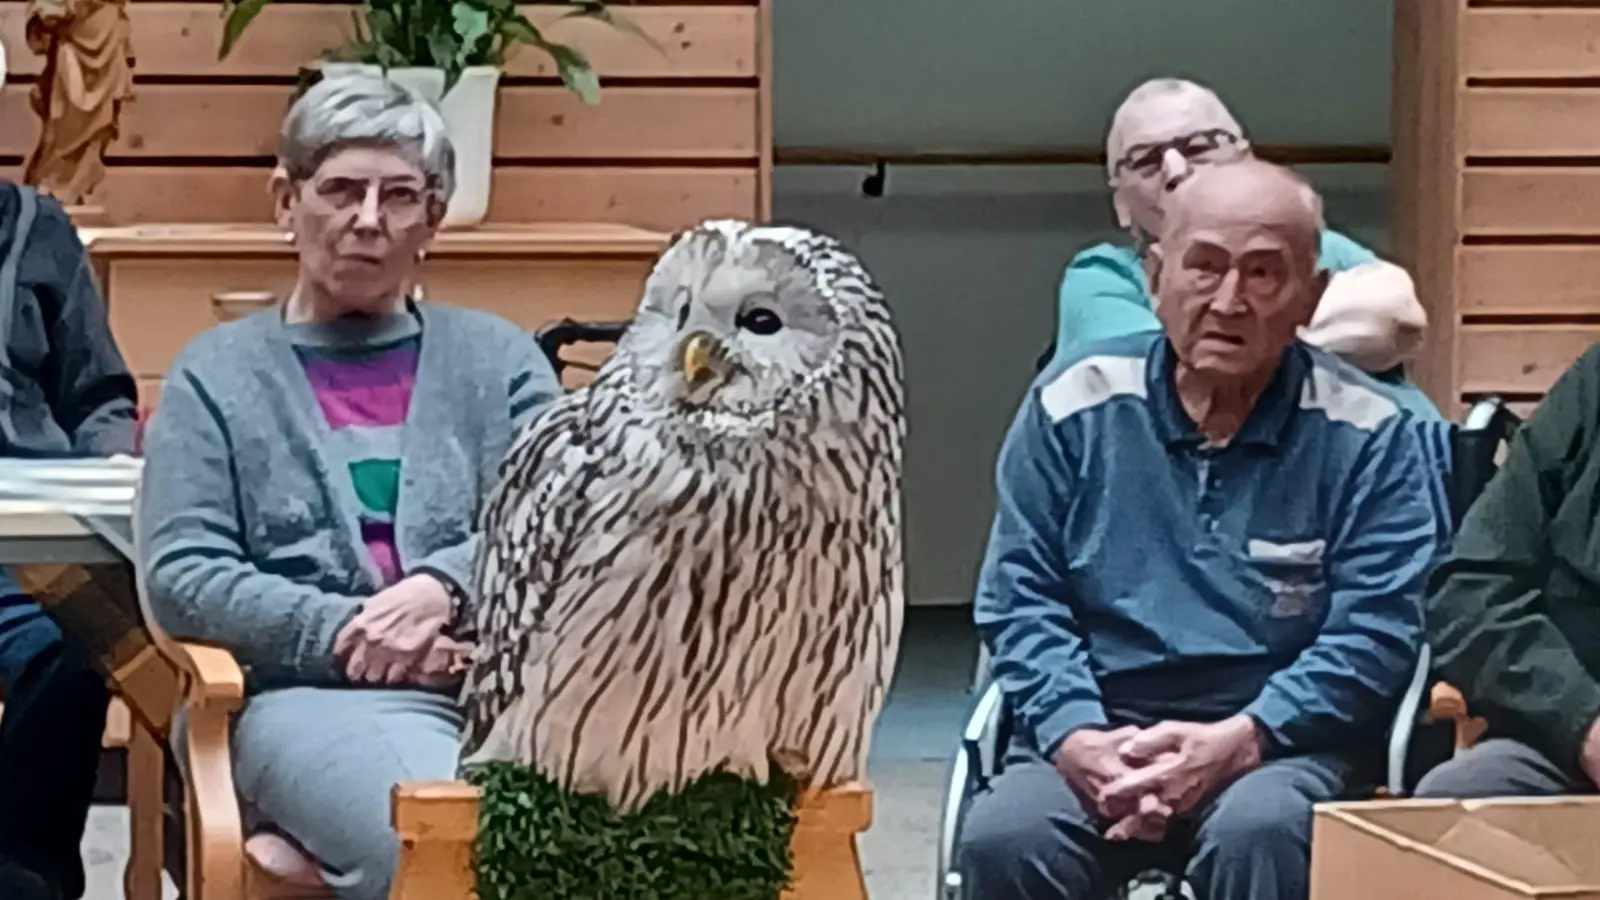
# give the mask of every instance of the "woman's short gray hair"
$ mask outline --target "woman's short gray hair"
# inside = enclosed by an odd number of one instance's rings
[[[442,203],[448,203],[454,191],[455,154],[443,118],[435,106],[411,90],[383,76],[365,73],[339,73],[319,80],[294,103],[283,123],[279,146],[279,162],[291,182],[298,183],[310,179],[330,154],[350,145],[393,146],[411,155]]]

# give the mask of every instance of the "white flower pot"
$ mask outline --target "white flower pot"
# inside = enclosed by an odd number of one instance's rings
[[[496,97],[501,71],[491,65],[467,68],[447,95],[444,90],[445,74],[443,70],[429,67],[390,68],[386,76],[433,103],[440,111],[456,154],[455,191],[443,221],[444,228],[468,228],[479,224],[486,217],[491,186]],[[324,63],[321,68],[326,76],[343,71],[360,71],[381,74],[382,70],[376,65],[345,63]]]

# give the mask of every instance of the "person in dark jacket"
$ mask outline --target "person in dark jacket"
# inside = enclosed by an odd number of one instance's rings
[[[97,457],[133,453],[136,425],[136,386],[113,339],[105,305],[96,286],[85,249],[62,206],[26,187],[0,182],[0,436],[0,456],[36,458]],[[55,623],[5,574],[0,572],[0,684],[5,703],[0,723],[0,896],[9,900],[64,900],[81,896],[85,888],[80,846],[94,787],[108,700],[107,686],[82,647],[64,636]]]
[[[1600,348],[1597,344],[1567,370],[1514,438],[1502,467],[1465,518],[1448,561],[1434,574],[1424,610],[1437,673],[1462,692],[1472,713],[1488,721],[1487,739],[1429,773],[1418,786],[1419,796],[1474,797],[1592,793],[1600,782],[1600,513]]]

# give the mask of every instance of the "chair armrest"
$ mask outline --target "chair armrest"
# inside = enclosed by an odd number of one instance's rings
[[[1455,745],[1458,751],[1473,746],[1483,734],[1487,724],[1482,718],[1471,716],[1464,697],[1458,689],[1448,683],[1439,682],[1432,687],[1428,714],[1433,721],[1453,721],[1455,728]]]
[[[227,650],[204,645],[176,643],[171,646],[187,676],[184,704],[187,720],[186,739],[173,750],[180,754],[185,785],[189,852],[187,897],[244,897],[245,867],[243,822],[232,776],[230,735],[232,715],[243,706],[244,672]]]
[[[1434,720],[1457,719],[1467,715],[1467,706],[1463,695],[1453,686],[1442,681],[1432,686],[1429,711]]]
[[[202,705],[230,713],[238,711],[242,706],[244,687],[244,673],[234,658],[227,650],[205,645],[182,643],[178,647],[184,658],[181,662],[191,677],[187,697],[188,706]]]

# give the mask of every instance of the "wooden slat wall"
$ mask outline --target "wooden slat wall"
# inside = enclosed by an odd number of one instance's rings
[[[496,168],[488,222],[609,221],[669,231],[715,215],[765,216],[772,153],[766,7],[756,0],[741,3],[622,5],[616,11],[641,26],[662,48],[594,22],[562,22],[550,33],[589,52],[604,81],[600,106],[587,108],[560,87],[547,56],[528,49],[513,59],[502,82],[495,140]],[[265,186],[281,120],[290,100],[297,68],[343,40],[350,27],[350,5],[279,2],[263,12],[227,61],[217,61],[220,3],[135,0],[129,4],[136,61],[136,98],[125,110],[121,138],[110,148],[103,203],[113,223],[264,221],[270,212]],[[26,2],[0,1],[0,36],[10,57],[10,77],[0,97],[0,168],[14,178],[39,133],[26,96],[42,65],[23,41]],[[561,8],[530,6],[532,18],[549,21]]]
[[[1600,340],[1600,0],[1552,2],[1529,0],[1396,0],[1395,162],[1397,250],[1412,267],[1432,317],[1433,335],[1419,377],[1443,409],[1491,392],[1507,396],[1526,410],[1588,345]]]

